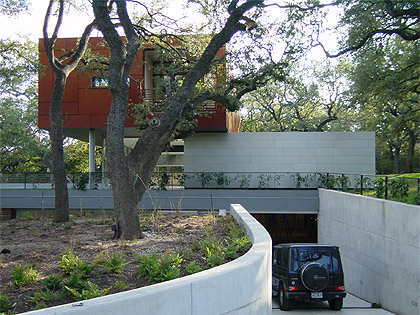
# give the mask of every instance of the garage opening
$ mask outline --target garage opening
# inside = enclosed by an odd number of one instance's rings
[[[273,245],[281,243],[317,243],[317,214],[261,214],[251,213],[266,229],[272,237]]]

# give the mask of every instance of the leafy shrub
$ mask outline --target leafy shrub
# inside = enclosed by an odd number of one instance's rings
[[[73,288],[66,286],[65,287],[73,296],[76,300],[85,300],[94,298],[102,296],[106,294],[107,292],[111,287],[100,290],[99,289],[97,285],[89,281],[87,281],[87,288],[83,289],[79,291]]]
[[[20,264],[16,266],[11,270],[12,276],[14,280],[13,282],[16,287],[21,287],[22,285],[35,282],[40,276],[40,274],[34,269],[32,265],[27,265],[25,266]]]
[[[391,198],[392,198],[399,201],[403,201],[408,196],[408,192],[409,188],[408,182],[405,178],[391,180],[389,186],[390,194]]]
[[[64,283],[65,287],[63,291],[63,295],[69,297],[73,296],[73,295],[70,290],[67,289],[70,288],[80,292],[84,290],[88,289],[88,282],[82,279],[82,275],[77,273],[71,273],[69,278],[67,282]]]
[[[114,285],[115,289],[118,291],[123,291],[127,289],[128,287],[125,283],[121,281],[117,281]]]
[[[10,303],[8,298],[4,295],[0,295],[0,312],[6,312],[10,307]]]
[[[125,260],[125,255],[123,254],[114,253],[112,256],[109,256],[105,258],[105,260],[104,264],[100,265],[101,266],[114,273],[120,273],[123,267],[128,264]]]
[[[83,277],[81,278],[86,278],[90,277],[91,272],[92,272],[96,265],[87,263],[81,260],[80,260],[77,265],[75,270],[74,271],[78,273]]]
[[[190,275],[199,272],[203,270],[202,267],[197,264],[195,260],[189,263],[185,270],[188,275]]]
[[[68,250],[65,254],[63,254],[61,258],[60,269],[63,273],[69,274],[75,271],[77,268],[80,262],[79,261],[79,257],[75,255],[73,251],[72,250]]]
[[[47,289],[48,290],[55,291],[61,289],[62,285],[62,279],[60,276],[56,275],[52,275],[44,279],[44,283]]]
[[[78,177],[75,177],[74,186],[76,189],[84,191],[85,190],[86,190],[87,185],[89,182],[89,174],[87,173],[81,173],[76,176]]]
[[[46,307],[45,302],[50,303],[60,299],[61,295],[60,292],[47,289],[48,290],[43,291],[35,292],[33,296],[29,298],[29,301],[37,305],[38,307],[36,308],[44,308]]]
[[[166,281],[174,279],[178,277],[180,273],[179,267],[183,259],[181,255],[177,254],[171,254],[167,251],[159,258],[159,254],[149,255],[140,255],[137,261],[140,267],[138,271],[139,277],[146,277],[153,283],[157,283]]]

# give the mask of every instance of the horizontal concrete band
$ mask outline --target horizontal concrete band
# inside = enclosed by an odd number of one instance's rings
[[[247,253],[239,258],[226,264],[189,276],[146,287],[84,301],[82,306],[72,306],[76,304],[69,304],[26,313],[35,315],[72,314],[82,315],[149,314],[159,315],[176,314],[184,315],[189,314],[199,315],[214,314],[271,314],[272,310],[271,285],[271,238],[267,232],[240,204],[230,206],[231,213],[235,219],[243,228],[252,241],[253,245]]]
[[[151,191],[146,192],[138,207],[139,209],[152,210],[156,209],[167,210],[210,210],[229,209],[230,205],[239,203],[251,213],[265,212],[276,213],[317,213],[319,206],[317,190],[229,190],[193,189],[191,190]],[[54,209],[54,190],[22,190],[2,189],[0,192],[1,196],[0,200],[2,208],[25,209]],[[112,190],[89,190],[85,191],[75,190],[69,190],[69,201],[71,210],[110,209],[114,209]]]

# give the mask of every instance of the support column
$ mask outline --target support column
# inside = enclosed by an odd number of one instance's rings
[[[109,183],[108,178],[106,172],[105,156],[106,148],[106,137],[102,137],[102,146],[101,163],[101,168],[102,184],[104,185]]]
[[[88,165],[89,173],[89,189],[93,189],[95,185],[95,167],[96,169],[95,162],[95,132],[92,128],[89,132],[89,161]]]

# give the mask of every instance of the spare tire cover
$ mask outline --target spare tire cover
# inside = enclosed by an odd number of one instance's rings
[[[329,275],[327,269],[322,265],[318,263],[311,263],[303,267],[301,271],[301,280],[303,284],[308,290],[313,291],[321,291],[327,286],[328,282]]]

